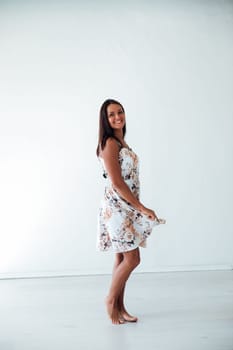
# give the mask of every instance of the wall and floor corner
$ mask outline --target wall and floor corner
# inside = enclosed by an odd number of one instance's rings
[[[121,101],[125,108],[127,121],[127,141],[140,158],[141,200],[167,220],[167,225],[155,228],[148,242],[148,248],[142,251],[143,262],[138,272],[209,270],[213,269],[233,269],[233,232],[232,225],[233,191],[232,181],[233,175],[232,153],[233,105],[233,48],[232,44],[233,14],[233,3],[226,1],[155,2],[145,1],[96,2],[66,1],[54,2],[0,1],[0,94],[1,98],[0,111],[0,278],[38,276],[74,275],[111,273],[113,255],[96,252],[95,244],[98,207],[103,191],[104,182],[95,152],[97,138],[99,106],[107,98],[112,97]]]

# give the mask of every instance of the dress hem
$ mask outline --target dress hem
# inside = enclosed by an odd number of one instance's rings
[[[138,248],[144,248],[144,249],[148,247],[144,246],[141,246],[139,243],[138,245],[132,248],[125,250],[121,251],[115,250],[111,248],[110,249],[102,250],[97,248],[96,251],[99,252],[103,252],[118,253],[123,253],[128,252],[134,250]]]

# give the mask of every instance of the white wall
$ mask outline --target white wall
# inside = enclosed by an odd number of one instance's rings
[[[167,219],[167,225],[156,228],[148,241],[148,248],[142,251],[142,263],[137,271],[156,271],[233,268],[232,191],[233,168],[232,163],[233,91],[232,2],[165,2],[117,2],[113,5],[108,2],[73,2],[65,1],[46,3],[7,1],[0,4],[0,119],[0,277],[104,273],[111,272],[113,257],[111,253],[100,253],[95,250],[98,206],[103,192],[104,181],[95,153],[97,140],[99,107],[109,97],[119,99],[126,109],[127,127],[127,141],[139,156],[141,171],[141,193],[144,204],[155,209],[158,215]]]

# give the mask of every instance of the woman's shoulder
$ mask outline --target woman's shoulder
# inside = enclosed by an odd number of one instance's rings
[[[100,148],[99,157],[103,158],[104,153],[109,152],[114,153],[119,152],[119,150],[123,147],[121,143],[117,139],[113,137],[109,137],[106,141],[104,148],[105,149],[101,149],[101,146]]]
[[[109,137],[106,141],[105,148],[107,148],[113,151],[119,150],[121,147],[122,149],[122,145],[120,141],[113,137]]]
[[[121,142],[116,138],[111,136],[106,140],[106,145],[111,145],[109,146],[115,147],[116,145],[121,146],[122,146]]]

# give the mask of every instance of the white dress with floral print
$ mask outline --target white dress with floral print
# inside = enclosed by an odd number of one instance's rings
[[[107,173],[104,164],[104,160],[99,156],[103,171],[103,175],[106,179],[104,197],[99,208],[98,219],[98,226],[97,249],[101,251],[126,252],[134,249],[139,246],[146,247],[146,238],[150,235],[153,228],[159,222],[150,219],[130,205],[127,201],[122,198],[113,186]],[[134,195],[139,199],[140,190],[139,173],[139,161],[138,157],[131,148],[121,147],[119,153],[119,161],[121,168],[121,173],[122,177]]]

